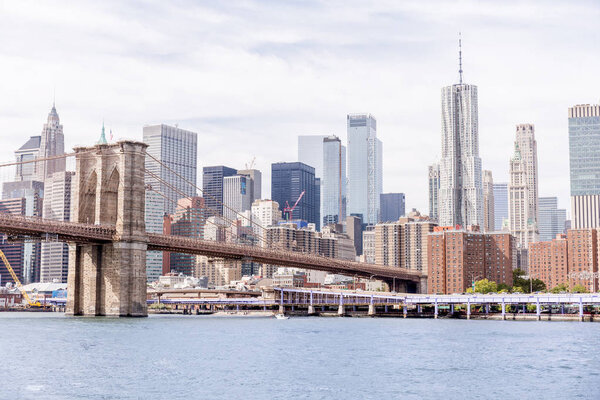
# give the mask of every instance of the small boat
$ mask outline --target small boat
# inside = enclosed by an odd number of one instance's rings
[[[277,314],[275,314],[275,318],[280,320],[284,320],[289,319],[289,316],[284,315],[286,314],[279,313]]]

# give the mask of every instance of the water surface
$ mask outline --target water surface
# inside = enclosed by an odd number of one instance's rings
[[[600,398],[600,354],[600,323],[557,322],[364,318],[294,318],[287,320],[260,318],[193,316],[153,316],[142,319],[74,318],[54,313],[0,313],[0,377],[0,399],[373,399],[424,399],[428,398],[467,399]]]

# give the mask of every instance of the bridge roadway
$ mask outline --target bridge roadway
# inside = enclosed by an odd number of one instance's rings
[[[148,245],[148,250],[153,250],[202,255],[212,257],[231,259],[249,259],[259,263],[315,270],[360,277],[381,279],[391,284],[397,281],[411,282],[415,284],[422,284],[427,277],[420,273],[401,268],[334,259],[317,255],[236,244],[157,234],[147,233]],[[19,237],[23,236],[44,238],[51,234],[57,240],[66,242],[85,243],[107,243],[117,239],[114,227],[110,226],[48,220],[40,218],[20,216],[0,212],[0,231],[10,237]]]

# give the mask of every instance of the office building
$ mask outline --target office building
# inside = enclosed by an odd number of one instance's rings
[[[253,202],[253,190],[254,182],[249,176],[239,175],[234,175],[223,178],[223,215],[226,220],[233,221],[244,219],[241,215],[244,211],[250,210]],[[242,223],[250,222],[246,220]]]
[[[15,151],[15,156],[16,162],[27,162],[39,158],[41,136],[31,136],[19,149]],[[38,163],[25,163],[16,165],[16,170],[15,181],[39,181],[40,178],[38,172],[39,170]]]
[[[512,272],[517,263],[516,244],[514,237],[509,232],[495,232],[487,233],[450,227],[438,227],[428,236],[428,293],[439,293],[444,294],[463,293],[477,281],[483,279],[487,279],[497,283],[512,286],[513,281]]]
[[[440,178],[440,165],[436,163],[428,167],[428,171],[429,207],[429,217],[434,221],[438,221],[439,215],[439,200]]]
[[[47,122],[43,127],[41,137],[38,157],[43,158],[50,157],[64,154],[64,140],[63,127],[61,123],[54,104],[47,118]],[[66,169],[66,158],[56,158],[58,159],[44,161],[37,164],[38,171],[37,176],[37,180],[42,181],[50,177],[57,172],[64,172]]]
[[[43,210],[43,218],[61,221],[70,221],[71,217],[71,205],[72,183],[75,172],[64,172],[55,172],[45,179],[44,189]],[[54,282],[65,283],[67,282],[69,260],[69,248],[66,243],[58,242],[43,242],[41,245],[41,254],[40,281],[48,283]]]
[[[353,241],[356,254],[358,256],[362,255],[363,251],[362,238],[363,237],[362,233],[363,231],[362,226],[362,222],[360,218],[355,216],[346,216],[346,232],[352,241]]]
[[[538,224],[539,230],[539,241],[549,241],[554,239],[557,235],[566,233],[565,227],[566,219],[566,209],[558,209],[558,201],[557,197],[539,197],[539,220]]]
[[[340,223],[344,221],[346,210],[346,147],[341,144],[341,140],[335,136],[329,136],[322,139],[322,176],[316,175],[321,178],[321,206],[322,226]],[[318,174],[316,168],[314,173]]]
[[[484,220],[483,229],[486,232],[491,232],[495,230],[495,219],[494,200],[493,181],[492,172],[488,170],[483,170],[483,206],[484,204],[483,212],[483,216]]]
[[[226,166],[211,166],[207,167],[203,167],[203,181],[202,186],[203,196],[205,199],[205,203],[208,210],[213,216],[223,216],[223,181],[225,177],[233,176],[237,174],[237,170]]]
[[[380,222],[384,222],[397,221],[401,217],[405,215],[405,193],[382,193],[380,196]]]
[[[493,186],[494,208],[494,227],[496,231],[504,230],[508,230],[508,220],[509,216],[508,205],[508,183],[494,183]]]
[[[479,154],[478,103],[477,86],[463,83],[462,74],[462,58],[459,52],[461,60],[459,72],[460,76],[459,84],[444,87],[441,94],[442,112],[442,132],[440,170],[439,211],[439,223],[443,226],[483,226],[483,200],[482,177],[482,163]]]
[[[360,258],[360,262],[375,264],[376,260],[376,237],[375,226],[366,226],[366,229],[362,233],[362,248],[363,252]]]
[[[285,219],[298,219],[313,223],[319,230],[320,214],[320,192],[319,181],[315,179],[314,168],[303,163],[299,162],[282,162],[272,164],[272,174],[271,195],[272,199],[278,203],[282,212],[288,207],[294,211],[284,213],[292,215],[283,215]]]
[[[383,185],[382,157],[383,147],[381,140],[377,139],[376,120],[371,114],[349,114],[347,118],[347,137],[348,141],[347,156],[347,172],[348,176],[347,199],[347,214],[360,216],[364,224],[376,224],[379,220],[380,201]]]
[[[598,155],[600,151],[600,105],[591,105],[587,104],[571,107],[568,111],[569,146],[572,223],[574,229],[585,228],[600,228],[600,159]]]
[[[262,174],[259,170],[255,169],[245,169],[243,170],[238,170],[236,175],[244,176],[252,180],[252,184],[246,189],[250,191],[250,196],[253,202],[257,200],[262,198]]]
[[[178,199],[196,196],[197,156],[197,134],[176,127],[161,124],[143,127],[143,141],[148,144],[146,162],[145,182],[152,190],[146,190],[146,206],[145,213],[146,231],[153,233],[163,233],[164,214],[174,214]],[[149,282],[156,281],[161,274],[163,265],[162,258],[162,252],[151,251],[147,252],[147,278]]]
[[[251,209],[251,213],[254,224],[253,225],[256,235],[261,241],[261,246],[266,246],[266,228],[270,226],[275,225],[281,220],[281,212],[279,204],[276,201],[259,199],[253,202]]]
[[[177,206],[173,215],[164,214],[163,233],[167,235],[171,235],[203,239],[204,237],[204,228],[206,223],[207,215],[203,197],[193,196],[193,197],[178,199]],[[163,258],[162,275],[166,275],[171,272],[181,273],[187,276],[194,276],[196,264],[196,256],[189,254],[163,252]]]

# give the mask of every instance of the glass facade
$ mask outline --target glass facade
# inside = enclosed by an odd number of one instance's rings
[[[565,233],[566,211],[565,209],[557,209],[558,201],[557,197],[539,197],[539,220],[538,224],[539,232],[539,241],[549,241],[555,238],[557,234],[561,234]]]
[[[592,116],[573,117],[568,119],[569,138],[570,172],[571,196],[586,195],[596,195],[600,194],[600,115]]]
[[[496,231],[502,230],[504,226],[508,227],[509,210],[508,207],[508,183],[493,183],[494,207],[494,226]]]
[[[405,193],[384,193],[380,195],[380,222],[390,222],[397,221],[401,217],[405,215]]]
[[[382,143],[376,136],[376,120],[371,114],[352,114],[347,116],[347,136],[348,140],[347,159],[348,184],[347,191],[348,202],[346,211],[351,215],[361,216],[363,222],[369,225],[376,224],[378,220],[380,207],[380,195],[382,191]]]
[[[146,158],[146,168],[175,189],[172,189],[146,172],[145,183],[151,186],[152,190],[146,190],[146,206],[145,213],[146,231],[154,233],[163,233],[164,214],[174,214],[178,200],[183,197],[196,195],[197,157],[197,134],[186,130],[161,124],[143,127],[143,141],[148,144],[147,153],[163,163],[176,173],[171,172],[149,157]],[[149,282],[157,280],[162,270],[163,263],[162,252],[150,251],[147,254],[147,278]]]
[[[233,176],[237,174],[237,170],[226,166],[210,166],[203,168],[203,196],[205,199],[206,206],[211,215],[217,216],[223,216],[223,188],[224,186],[223,181],[225,177]]]
[[[283,211],[286,206],[286,201],[292,208],[304,190],[304,193],[293,212],[293,219],[300,219],[316,225],[318,230],[320,226],[320,193],[319,180],[315,178],[314,168],[303,163],[299,162],[288,163],[282,162],[272,164],[272,175],[271,194],[272,200],[277,202],[283,215]]]
[[[329,224],[340,223],[345,220],[346,186],[346,148],[341,144],[341,140],[335,136],[332,136],[322,139],[323,167],[323,176],[321,180],[321,211],[323,226]]]

